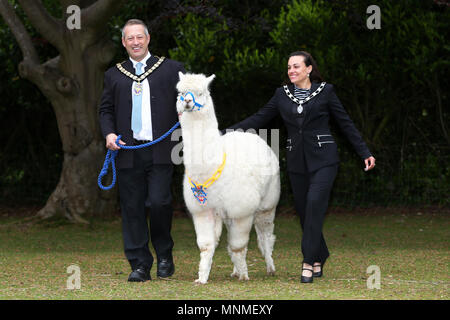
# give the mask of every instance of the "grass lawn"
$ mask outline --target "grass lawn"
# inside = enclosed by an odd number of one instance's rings
[[[143,283],[127,283],[130,269],[122,250],[121,222],[119,218],[106,220],[94,219],[90,225],[76,225],[55,221],[27,225],[18,221],[23,218],[0,215],[0,299],[211,299],[300,300],[315,299],[449,299],[449,244],[450,234],[448,213],[413,212],[406,214],[379,213],[375,214],[360,213],[356,214],[330,211],[325,221],[324,232],[331,255],[325,267],[323,278],[315,279],[313,284],[300,284],[302,254],[300,250],[301,231],[298,219],[293,216],[280,215],[276,217],[274,258],[277,274],[273,277],[265,275],[265,263],[257,248],[255,234],[252,230],[247,259],[250,280],[244,283],[230,277],[232,265],[226,250],[226,228],[223,233],[221,242],[215,254],[208,284],[200,285],[193,283],[197,276],[199,257],[193,225],[188,217],[176,217],[173,222],[175,273],[171,280],[156,280],[156,264],[150,272],[154,280]],[[79,265],[81,272],[81,290],[68,290],[66,286],[68,277],[67,268],[73,264]],[[366,272],[370,265],[378,265],[381,272],[381,289],[367,289],[367,280],[371,275]]]

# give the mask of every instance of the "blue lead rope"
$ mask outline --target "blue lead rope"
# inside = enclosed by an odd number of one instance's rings
[[[98,177],[98,186],[103,190],[108,190],[112,189],[115,184],[116,180],[116,176],[115,159],[117,155],[119,150],[111,151],[113,150],[108,150],[103,166],[100,173]],[[121,135],[118,136],[116,143],[118,145],[123,149],[128,150],[132,150],[147,147],[157,143],[164,139],[172,133],[180,124],[178,121],[170,130],[156,140],[141,145],[133,146],[127,146],[119,144],[119,142]],[[108,168],[111,163],[113,178],[111,184],[108,186],[103,186],[101,181],[103,177],[108,173]]]

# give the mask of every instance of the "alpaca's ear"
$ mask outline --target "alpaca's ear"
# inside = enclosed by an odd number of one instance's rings
[[[207,78],[207,85],[209,86],[212,81],[214,80],[215,76],[215,74],[212,74],[211,76]]]
[[[184,74],[180,71],[178,72],[179,76],[179,79],[182,80],[184,76]]]

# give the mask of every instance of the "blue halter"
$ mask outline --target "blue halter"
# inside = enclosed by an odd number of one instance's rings
[[[192,99],[194,103],[194,105],[190,111],[189,109],[189,112],[194,110],[196,106],[198,109],[197,108],[198,112],[200,109],[204,107],[204,106],[196,102],[195,99],[194,94],[191,92],[187,92],[184,96],[184,98],[181,94],[180,96],[180,100],[183,101],[184,101],[186,96],[189,95],[191,95]]]

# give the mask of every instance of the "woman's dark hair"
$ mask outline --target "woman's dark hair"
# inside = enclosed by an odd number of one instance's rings
[[[295,56],[303,56],[304,58],[304,62],[307,67],[311,65],[312,66],[312,70],[309,76],[310,80],[313,81],[318,82],[322,82],[324,81],[322,77],[315,61],[311,55],[311,54],[305,51],[294,51],[296,52],[292,52],[289,56],[289,58]]]

